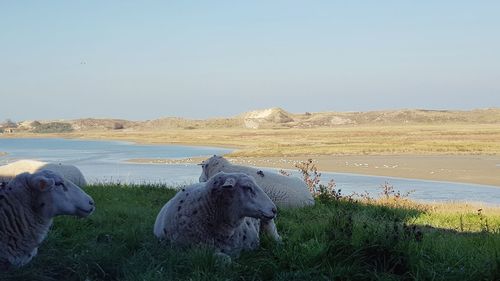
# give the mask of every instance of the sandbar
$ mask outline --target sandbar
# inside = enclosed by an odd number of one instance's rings
[[[457,182],[488,185],[500,187],[500,156],[494,155],[376,155],[335,156],[319,155],[309,157],[305,156],[301,157],[248,157],[228,158],[233,162],[237,164],[285,169],[296,169],[295,164],[312,158],[320,172],[329,172],[348,173],[418,179]],[[197,158],[175,159],[131,159],[130,162],[139,163],[174,164],[181,164],[185,163],[194,164],[201,163],[205,158],[199,157]]]

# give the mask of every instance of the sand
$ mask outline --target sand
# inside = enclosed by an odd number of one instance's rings
[[[368,156],[315,156],[309,157],[313,159],[319,171],[326,172],[334,172],[395,177],[418,179],[446,181],[490,185],[500,187],[500,156],[477,155],[447,155],[433,156],[391,155],[386,156],[376,155]],[[295,169],[295,163],[307,160],[308,157],[270,157],[252,158],[231,158],[232,162],[245,165],[280,168],[285,169]],[[189,158],[185,159],[131,159],[130,162],[141,163],[175,164],[186,163],[200,163],[204,158]]]

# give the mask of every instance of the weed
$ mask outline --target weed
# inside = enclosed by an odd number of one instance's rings
[[[331,198],[338,200],[344,197],[341,193],[341,189],[337,190],[335,181],[333,179],[329,181],[326,185],[320,183],[321,179],[321,174],[318,170],[312,159],[308,159],[307,161],[302,161],[294,165],[298,169],[301,174],[304,181],[308,187],[312,195],[319,198],[323,200]]]

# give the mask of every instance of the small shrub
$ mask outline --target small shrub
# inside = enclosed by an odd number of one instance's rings
[[[319,193],[319,189],[318,186],[320,182],[321,173],[319,173],[315,164],[314,164],[312,159],[308,159],[307,161],[302,161],[296,164],[295,163],[295,167],[299,169],[299,171],[302,175],[304,181],[313,195],[317,195]]]
[[[115,130],[119,130],[124,129],[124,125],[123,124],[119,122],[115,122],[113,126],[114,131]]]
[[[341,189],[337,189],[335,181],[332,178],[326,185],[321,183],[321,174],[318,170],[312,159],[308,159],[307,161],[302,161],[294,165],[302,175],[304,181],[308,187],[313,196],[317,198],[321,201],[336,200],[345,199],[349,201],[353,201],[355,197],[359,198],[364,201],[374,201],[375,199],[366,191],[362,193],[353,192],[349,195],[344,195],[341,193]],[[381,190],[380,195],[381,199],[388,200],[392,202],[396,202],[407,201],[410,194],[414,192],[414,189],[404,193],[398,190],[395,190],[393,185],[386,182],[380,186]],[[283,170],[279,170],[280,174],[288,176],[291,174]]]
[[[329,181],[327,185],[320,184],[321,174],[318,170],[312,159],[308,159],[307,161],[302,161],[294,166],[299,169],[299,171],[302,175],[304,181],[308,187],[313,196],[317,197],[321,200],[335,199],[337,200],[342,199],[341,190],[336,190],[336,185],[333,179]],[[284,172],[279,171],[283,174]]]
[[[5,128],[17,128],[17,123],[14,122],[10,119],[6,119],[4,123],[2,123],[2,127]]]
[[[380,186],[382,190],[380,194],[383,198],[387,200],[391,199],[395,201],[408,199],[409,195],[414,192],[414,190],[410,190],[410,191],[403,193],[399,190],[395,190],[393,185],[391,185],[387,182],[386,182]]]
[[[41,123],[40,122],[35,120],[36,121],[31,122],[30,126],[34,128],[35,127],[37,127],[41,125]]]
[[[73,131],[71,124],[59,122],[49,122],[51,123],[42,124],[36,127],[31,131],[34,133],[64,133]]]

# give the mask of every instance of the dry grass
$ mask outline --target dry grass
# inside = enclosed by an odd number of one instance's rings
[[[333,155],[379,155],[424,154],[428,155],[451,154],[462,155],[481,154],[496,155],[500,154],[500,126],[488,124],[483,125],[457,124],[448,124],[444,125],[428,125],[356,126],[329,128],[301,129],[195,129],[187,130],[181,129],[146,131],[141,130],[89,131],[64,134],[44,134],[43,137],[61,137],[95,139],[129,140],[141,143],[207,145],[239,148],[230,155],[236,157],[298,156]],[[10,135],[15,137],[23,136],[27,137],[40,136],[29,133]]]

